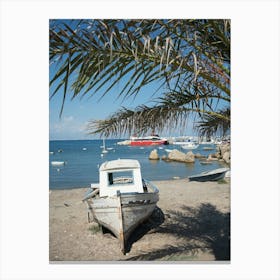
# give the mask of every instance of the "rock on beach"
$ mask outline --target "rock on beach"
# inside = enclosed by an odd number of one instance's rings
[[[222,157],[224,161],[228,164],[230,163],[230,153],[231,152],[227,151],[223,154],[223,157]]]
[[[189,163],[194,163],[195,161],[195,155],[190,151],[187,153],[186,154],[176,149],[174,149],[169,153],[167,158],[170,160],[182,162]]]
[[[230,144],[222,144],[217,147],[218,153],[221,159],[222,159],[228,164],[230,164],[231,154],[231,148]]]
[[[155,150],[152,150],[149,156],[149,159],[152,160],[159,160],[159,156],[157,150],[158,149],[153,149]]]

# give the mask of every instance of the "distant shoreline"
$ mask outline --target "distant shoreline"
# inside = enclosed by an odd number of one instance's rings
[[[111,149],[103,156],[102,149],[103,145],[101,140],[94,140],[72,141],[66,141],[50,141],[49,170],[49,189],[73,189],[81,187],[89,187],[91,183],[97,183],[99,179],[98,169],[101,163],[105,161],[121,158],[129,158],[138,160],[141,166],[142,176],[148,180],[174,180],[174,178],[184,179],[192,175],[222,167],[224,167],[224,163],[218,160],[211,161],[210,164],[201,164],[202,160],[197,158],[194,163],[184,163],[175,161],[169,162],[162,160],[153,161],[149,160],[149,155],[156,147],[152,146],[142,147],[136,147],[117,145],[117,140],[112,140],[106,141],[106,148]],[[196,149],[193,153],[198,153],[206,158],[212,153],[216,152],[213,145],[213,151],[205,151],[202,146]],[[167,155],[166,147],[158,147],[157,153],[161,160]],[[65,165],[59,166],[53,166],[52,161],[65,162]],[[178,149],[175,144],[169,149]]]

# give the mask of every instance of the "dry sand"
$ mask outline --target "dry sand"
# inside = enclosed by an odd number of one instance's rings
[[[121,253],[118,240],[110,233],[103,234],[96,223],[87,223],[87,204],[82,202],[82,198],[87,189],[83,188],[68,190],[50,190],[49,195],[49,261],[158,261],[199,261],[230,260],[230,182],[220,184],[216,182],[189,182],[187,178],[169,181],[154,181],[160,192],[160,199],[154,212],[150,219],[139,227],[133,234],[128,243],[128,252],[125,256]]]

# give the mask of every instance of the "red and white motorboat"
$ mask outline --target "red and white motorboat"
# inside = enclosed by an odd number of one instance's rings
[[[133,146],[143,146],[160,145],[165,145],[169,144],[168,140],[165,138],[161,138],[157,135],[150,135],[152,136],[142,137],[133,137],[135,136],[130,137],[130,145]]]

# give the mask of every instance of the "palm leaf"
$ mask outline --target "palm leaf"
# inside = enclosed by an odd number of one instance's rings
[[[204,122],[200,123],[201,127],[211,126],[214,121],[206,118],[227,119],[222,112],[216,111],[220,100],[230,103],[230,20],[143,20],[87,20],[73,21],[69,24],[62,21],[50,26],[50,65],[58,69],[50,80],[50,99],[56,94],[62,93],[62,101],[61,116],[66,97],[72,92],[72,98],[82,97],[88,94],[91,96],[98,92],[102,91],[101,98],[112,91],[116,85],[121,86],[117,96],[125,98],[138,95],[142,88],[153,82],[158,82],[158,89],[164,89],[162,97],[156,101],[156,106],[151,107],[139,106],[136,111],[124,108],[104,121],[99,121],[97,127],[94,131],[102,134],[110,134],[118,132],[135,130],[144,132],[155,126],[160,129],[172,122],[181,126],[190,113],[196,112]],[[117,124],[118,117],[123,128]],[[159,117],[163,115],[162,122]]]

